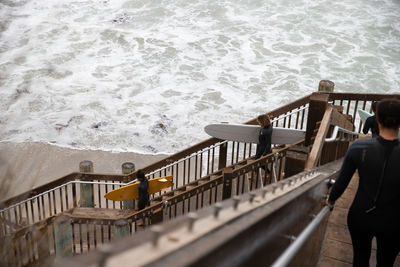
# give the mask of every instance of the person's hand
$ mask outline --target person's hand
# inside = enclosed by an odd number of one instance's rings
[[[325,205],[326,204],[329,208],[331,212],[332,211],[334,207],[334,202],[331,200],[327,198],[326,201]]]

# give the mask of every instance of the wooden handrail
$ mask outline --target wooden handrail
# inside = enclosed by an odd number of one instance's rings
[[[1,202],[0,203],[0,209],[17,203],[27,198],[33,197],[35,195],[46,191],[52,188],[75,179],[79,179],[83,178],[90,180],[123,181],[127,179],[131,180],[136,178],[136,172],[125,175],[107,174],[85,173],[73,172],[53,181],[33,189],[29,191],[10,198]],[[167,157],[141,169],[146,173],[151,172],[181,159],[217,143],[222,140],[215,138],[210,138],[201,142]],[[294,109],[307,104],[311,95],[306,96],[268,112],[273,118],[284,114]],[[246,122],[245,124],[256,124],[256,118]]]

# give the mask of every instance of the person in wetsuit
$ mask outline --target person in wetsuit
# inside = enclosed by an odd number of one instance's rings
[[[332,189],[327,202],[333,209],[333,204],[342,194],[348,185],[355,171],[358,170],[359,178],[359,185],[354,199],[348,214],[347,221],[353,245],[353,266],[369,266],[369,260],[371,252],[371,243],[374,236],[376,238],[377,246],[377,266],[393,266],[396,257],[400,251],[400,147],[398,136],[400,121],[400,100],[383,100],[378,103],[377,110],[377,119],[380,130],[378,138],[359,140],[353,143],[348,150],[338,177]]]
[[[138,189],[139,191],[138,210],[142,210],[143,209],[148,205],[149,201],[148,184],[148,180],[145,176],[144,172],[142,170],[138,170],[137,173],[137,178],[140,182]]]
[[[374,115],[367,118],[364,125],[363,130],[362,130],[364,134],[368,134],[368,133],[371,128],[372,136],[373,138],[379,136],[379,129],[378,124],[376,120],[376,115]],[[374,114],[376,113],[376,109],[377,103],[375,100],[372,104],[372,110]]]
[[[257,117],[257,121],[261,128],[259,132],[259,144],[257,145],[256,154],[254,159],[257,159],[270,153],[271,153],[271,140],[273,128],[271,124],[269,115],[265,114],[264,114]]]

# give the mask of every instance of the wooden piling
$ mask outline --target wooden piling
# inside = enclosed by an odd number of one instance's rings
[[[222,144],[221,144],[219,148],[219,155],[218,168],[221,169],[226,167],[227,155],[227,142],[226,142]]]
[[[80,206],[83,207],[94,207],[94,194],[93,185],[91,184],[81,184],[80,187]],[[94,168],[93,167],[93,163],[90,161],[87,160],[80,162],[79,167],[80,172],[85,173],[92,173]],[[90,181],[90,180],[83,178],[85,179],[80,179],[83,181]]]
[[[121,165],[122,170],[122,174],[124,174],[126,175],[131,173],[135,171],[135,164],[131,162],[126,162]],[[127,201],[123,201],[123,209],[134,209],[135,207],[135,201],[133,200],[129,200]],[[124,181],[125,183],[130,182],[129,178],[127,177]]]
[[[54,229],[55,249],[56,257],[63,257],[72,256],[72,230],[70,218],[67,216],[63,215],[58,217],[54,220]]]
[[[121,220],[117,220],[114,225],[114,235],[115,239],[119,239],[124,237],[129,236],[129,225],[128,221],[124,219],[119,219]]]
[[[321,80],[319,83],[318,92],[333,92],[334,90],[334,84],[335,86],[334,82],[327,80]]]

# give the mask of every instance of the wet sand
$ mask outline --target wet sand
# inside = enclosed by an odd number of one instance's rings
[[[129,152],[122,152],[118,153],[96,150],[79,150],[59,147],[47,144],[39,143],[22,143],[0,142],[0,200],[4,200],[24,192],[62,177],[70,173],[79,171],[79,163],[84,160],[89,160],[93,162],[95,173],[121,174],[121,165],[125,162],[133,162],[138,169],[146,166],[165,157],[167,155],[148,155]]]

